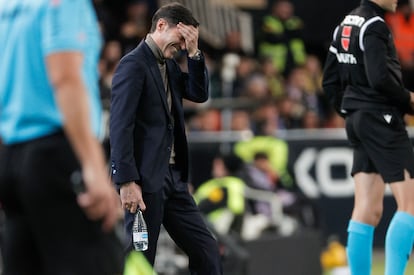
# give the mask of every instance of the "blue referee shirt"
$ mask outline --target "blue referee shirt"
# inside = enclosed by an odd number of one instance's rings
[[[95,13],[90,0],[0,0],[0,137],[4,144],[13,144],[27,141],[56,132],[62,128],[62,116],[54,99],[54,91],[48,79],[45,58],[50,54],[58,52],[74,51],[83,53],[84,61],[82,75],[89,94],[89,100],[93,129],[98,138],[101,133],[101,106],[98,85],[98,69],[97,65],[101,46],[101,38]]]

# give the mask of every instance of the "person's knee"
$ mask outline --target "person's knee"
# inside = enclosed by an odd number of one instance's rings
[[[377,226],[379,223],[381,219],[383,211],[383,207],[381,203],[376,205],[358,205],[360,206],[354,208],[354,211],[352,217],[355,220],[368,224],[375,226]]]
[[[398,211],[406,212],[412,214],[410,215],[414,215],[414,179],[406,179],[404,182],[394,183],[390,185],[393,195],[394,196],[397,203]]]
[[[370,219],[371,223],[368,223],[374,226],[377,226],[379,223],[381,219],[383,211],[381,206],[381,209],[374,209],[372,212]]]

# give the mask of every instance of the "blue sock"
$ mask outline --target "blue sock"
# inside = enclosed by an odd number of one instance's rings
[[[348,262],[352,275],[371,275],[372,253],[373,239],[374,231],[375,227],[371,225],[363,223],[350,220],[348,228],[348,235],[347,246],[346,250],[347,254]]]
[[[406,267],[409,256],[410,256],[414,240],[414,216],[404,212],[396,212],[390,223],[386,234],[385,249],[385,275],[403,275]]]

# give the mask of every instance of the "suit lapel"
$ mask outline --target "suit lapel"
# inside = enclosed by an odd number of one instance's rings
[[[167,98],[166,92],[165,89],[158,65],[158,64],[151,50],[145,42],[141,42],[144,44],[144,49],[146,52],[145,56],[146,60],[146,64],[148,64],[149,69],[153,78],[155,85],[160,96],[165,110],[170,117],[170,112],[168,107]]]
[[[174,71],[171,70],[171,66],[172,66],[171,62],[173,62],[170,60],[166,60],[166,64],[165,62],[167,74],[169,76],[168,79],[168,83],[171,95],[171,102],[172,106],[176,105],[175,98],[174,90],[176,90],[175,87],[174,77],[170,77],[173,76],[174,76]],[[172,108],[174,108],[173,106]]]
[[[175,121],[175,125],[180,124],[182,130],[183,128],[184,130],[184,122],[181,118],[183,115],[183,110],[181,102],[182,98],[180,89],[176,79],[177,79],[177,71],[173,69],[175,69],[175,62],[167,59],[166,63],[167,67],[166,68],[169,76],[169,84],[170,88],[172,105],[172,109],[174,109],[174,113],[176,117],[180,121]]]

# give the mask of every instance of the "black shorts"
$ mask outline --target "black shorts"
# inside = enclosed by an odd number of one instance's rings
[[[124,258],[122,244],[114,233],[104,233],[101,229],[101,223],[89,220],[78,205],[70,180],[71,173],[80,169],[79,164],[68,142],[62,133],[56,134],[21,144],[0,148],[0,202],[6,214],[6,220],[2,246],[2,253],[4,260],[4,275],[13,274],[52,274],[61,275],[77,274],[81,275],[122,274]]]
[[[403,116],[397,111],[391,109],[389,110],[360,110],[353,112],[346,117],[346,130],[348,138],[354,150],[353,165],[351,174],[354,175],[359,172],[374,173],[379,173],[382,177],[385,183],[392,183],[404,180],[404,170],[408,171],[411,178],[414,176],[414,156],[413,147],[407,133]]]

